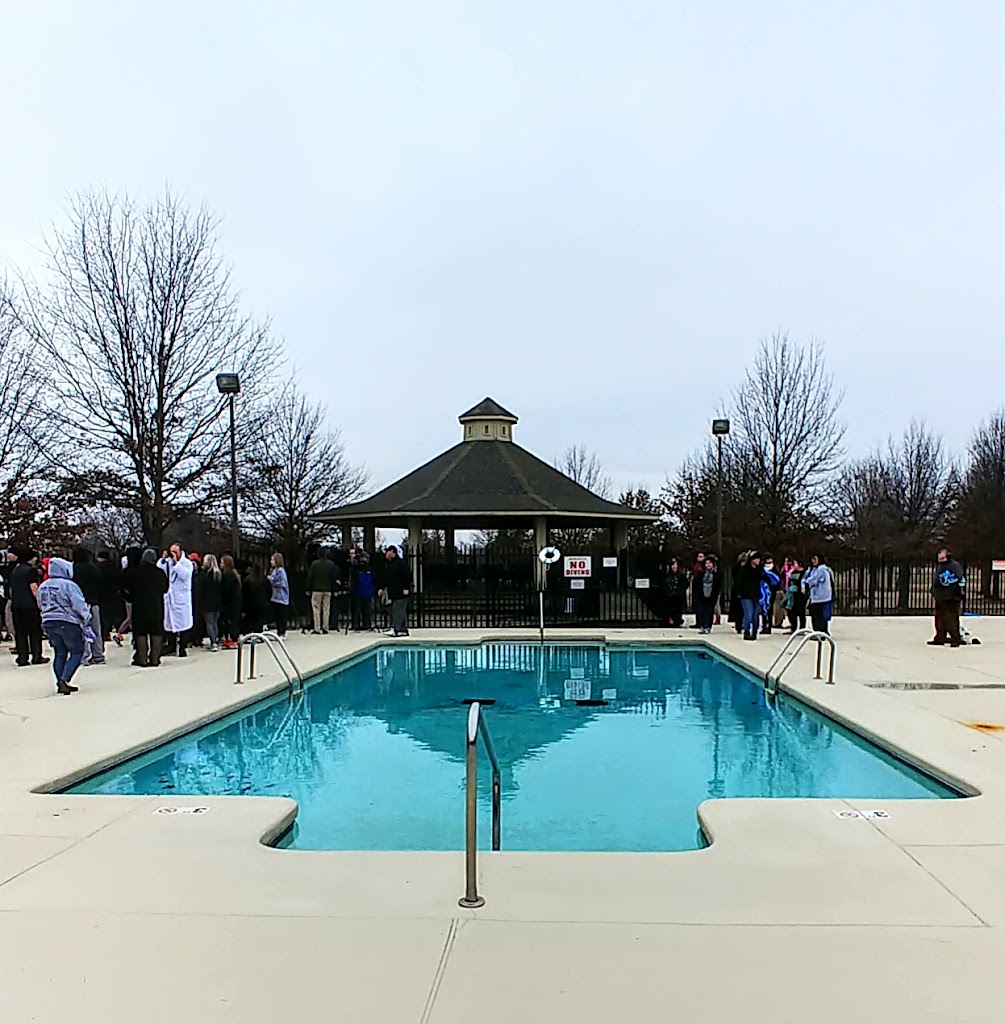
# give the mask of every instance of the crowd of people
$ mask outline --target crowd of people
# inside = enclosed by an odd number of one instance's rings
[[[822,556],[813,555],[807,567],[796,556],[788,556],[779,566],[771,555],[752,550],[738,555],[731,577],[728,593],[724,593],[722,574],[717,557],[700,551],[692,565],[686,567],[678,557],[670,560],[664,587],[668,605],[668,625],[681,629],[685,624],[685,613],[689,591],[697,630],[709,635],[724,613],[735,630],[747,640],[756,640],[758,635],[787,625],[790,633],[806,627],[808,614],[814,630],[827,633],[833,613],[834,588],[833,575]]]
[[[755,641],[759,635],[787,626],[790,634],[807,627],[807,618],[813,630],[828,634],[834,611],[834,574],[821,554],[813,554],[807,564],[791,554],[779,565],[770,554],[748,549],[737,557],[726,596],[717,557],[700,552],[689,568],[676,557],[670,560],[664,586],[668,609],[668,625],[681,629],[685,624],[685,611],[690,591],[695,628],[708,635],[724,613],[736,632],[746,640]],[[965,572],[944,548],[939,551],[931,591],[935,605],[935,636],[928,645],[960,647],[965,641],[960,623],[965,592]]]
[[[42,557],[34,550],[15,549],[5,552],[0,569],[0,622],[17,666],[52,664],[58,694],[78,692],[72,681],[80,666],[104,664],[106,644],[122,645],[127,634],[131,636],[133,665],[142,668],[158,667],[163,657],[187,657],[189,649],[236,649],[241,636],[274,627],[278,636],[285,637],[291,617],[291,584],[281,552],[272,554],[267,570],[255,560],[239,567],[231,554],[201,556],[174,544],[159,553],[153,548],[129,547],[120,561],[104,550],[94,557],[88,547],[77,547],[70,558]],[[375,599],[387,604],[392,636],[408,636],[407,616],[411,584],[409,567],[390,546],[377,566],[363,549],[321,551],[308,568],[305,587],[315,635],[339,629],[339,605],[347,605],[347,628],[364,632],[373,629]],[[51,659],[42,653],[45,639],[53,650]]]

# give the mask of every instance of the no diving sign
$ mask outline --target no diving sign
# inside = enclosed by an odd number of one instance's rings
[[[592,556],[566,556],[564,560],[564,574],[565,578],[589,578],[592,574]]]
[[[210,809],[208,806],[163,806],[155,809],[154,813],[160,815],[198,815],[208,813]]]

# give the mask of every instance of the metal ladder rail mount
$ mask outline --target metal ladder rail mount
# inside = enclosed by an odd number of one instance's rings
[[[483,906],[486,900],[478,894],[477,879],[477,745],[480,735],[490,762],[492,774],[492,851],[500,850],[501,818],[501,781],[499,764],[491,737],[479,701],[474,701],[470,706],[467,722],[466,745],[466,874],[465,895],[458,901],[460,906],[467,908],[475,908]]]
[[[818,644],[816,661],[815,678],[822,679],[822,658],[824,641],[829,645],[829,656],[827,684],[834,685],[834,667],[836,655],[836,645],[832,637],[827,633],[807,628],[795,632],[790,636],[774,661],[765,673],[765,691],[770,695],[777,694],[780,681],[783,674],[792,664],[807,642],[814,641]],[[788,653],[788,659],[772,680],[772,672]],[[790,652],[790,649],[795,642],[795,650]]]
[[[243,683],[241,671],[241,652],[244,647],[250,647],[248,679],[255,678],[255,655],[257,646],[263,643],[267,646],[284,675],[291,689],[303,689],[303,676],[282,638],[272,630],[248,633],[240,639],[237,650],[237,656],[235,685]],[[285,656],[286,662],[281,658],[276,644]]]

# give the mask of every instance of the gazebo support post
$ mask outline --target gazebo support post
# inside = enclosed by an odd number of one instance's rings
[[[448,564],[453,565],[456,560],[455,537],[455,530],[453,526],[449,526],[444,528],[444,535],[445,559]]]
[[[376,550],[376,526],[372,525],[364,525],[364,548],[372,558],[375,554]]]
[[[342,550],[348,551],[352,546],[352,523],[348,521],[344,521],[340,523],[341,546]]]
[[[422,542],[422,523],[420,518],[408,519],[408,542],[409,554],[412,559],[411,565],[412,569],[413,591],[417,594],[421,589],[421,564]]]
[[[623,521],[615,523],[612,527],[612,537],[614,552],[618,558],[618,586],[627,588],[628,580],[627,550],[629,522]]]
[[[547,517],[541,516],[535,518],[534,524],[535,540],[533,556],[534,560],[534,577],[537,583],[537,590],[544,590],[546,582],[546,567],[538,558],[539,551],[548,545]]]

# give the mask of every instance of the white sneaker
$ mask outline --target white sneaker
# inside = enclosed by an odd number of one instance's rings
[[[385,632],[384,636],[385,635],[393,637],[397,635],[395,631],[396,630],[390,629],[386,631]]]

